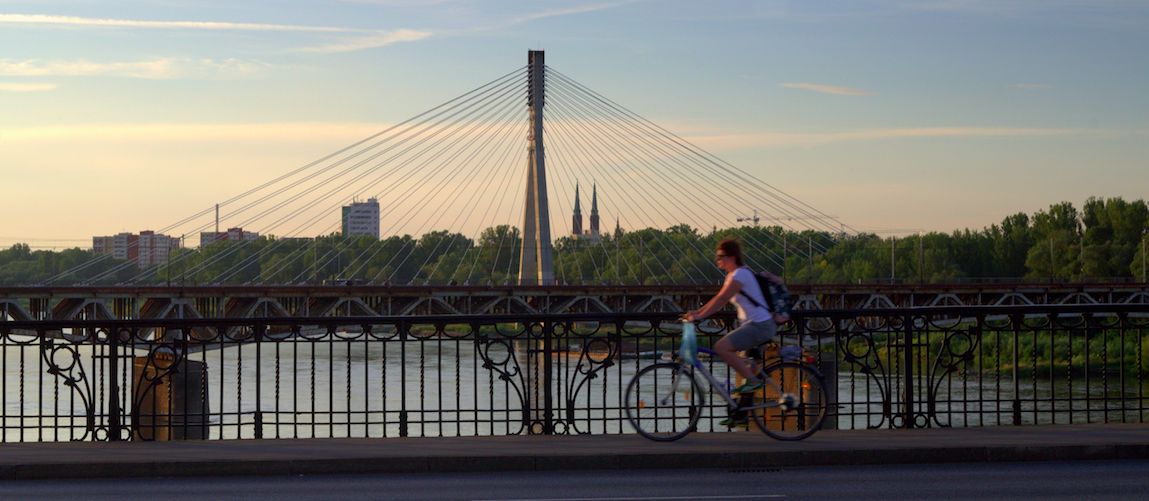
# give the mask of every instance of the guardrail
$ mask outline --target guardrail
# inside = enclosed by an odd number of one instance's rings
[[[228,319],[104,320],[0,322],[0,436],[4,442],[80,440],[136,440],[630,433],[623,411],[625,382],[642,366],[675,354],[680,326],[673,313],[597,314]],[[781,341],[805,346],[825,375],[833,403],[828,426],[856,429],[1147,421],[1149,411],[1149,305],[1122,304],[802,311],[781,328]],[[716,423],[726,415],[720,399],[708,398],[701,431],[725,431]],[[734,320],[724,317],[700,326],[700,344],[711,344],[727,331]],[[734,375],[717,360],[710,361],[716,374]]]

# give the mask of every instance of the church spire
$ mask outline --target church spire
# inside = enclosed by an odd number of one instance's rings
[[[582,234],[582,217],[580,205],[579,188],[576,182],[576,187],[574,208],[572,218],[572,235],[579,236]]]
[[[597,203],[597,185],[595,182],[592,186],[592,204],[590,216],[590,231],[591,235],[596,237],[600,235],[599,217]]]

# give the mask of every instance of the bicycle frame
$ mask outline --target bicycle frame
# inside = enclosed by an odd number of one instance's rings
[[[719,393],[729,412],[727,426],[743,419],[744,413],[749,413],[760,430],[771,437],[781,440],[802,440],[820,429],[825,417],[827,395],[821,374],[809,364],[803,350],[797,346],[780,346],[777,360],[772,358],[761,367],[756,366],[754,371],[762,375],[764,388],[751,393],[731,395],[728,387],[707,367],[718,355],[711,349],[698,347],[693,325],[684,325],[682,338],[673,361],[656,363],[638,371],[627,386],[627,418],[637,431],[648,439],[659,441],[676,441],[694,431],[706,405],[704,392]],[[697,355],[701,353],[713,357],[704,365]],[[780,413],[758,412],[765,409],[779,409]],[[705,389],[699,379],[705,379],[710,389]],[[758,356],[752,355],[750,359],[757,364]],[[667,408],[660,417],[658,409]],[[711,397],[712,404],[717,404],[718,400]],[[660,421],[667,424],[659,429]]]
[[[694,368],[696,372],[701,374],[707,381],[712,392],[721,395],[731,409],[748,410],[776,407],[778,404],[774,402],[765,403],[761,405],[742,407],[729,393],[728,388],[717,379],[702,363],[696,355],[692,362],[679,358],[678,363],[684,367],[690,366]],[[783,390],[772,380],[766,378],[763,382],[768,385],[779,394],[783,394]],[[711,349],[699,347],[697,353],[707,354],[713,357],[718,355]],[[720,391],[715,392],[714,389],[719,389]]]

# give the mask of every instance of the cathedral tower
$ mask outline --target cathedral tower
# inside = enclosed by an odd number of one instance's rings
[[[596,183],[592,185],[592,204],[590,216],[590,234],[592,238],[598,238],[600,235],[600,221],[597,204],[597,186]],[[576,198],[577,196],[577,186],[576,188]],[[581,226],[581,220],[580,222],[580,228]]]
[[[575,199],[572,219],[572,234],[574,237],[578,237],[582,236],[583,229],[582,228],[582,217],[580,205],[579,188],[577,182],[576,185]],[[592,216],[592,226],[594,219],[595,216]]]

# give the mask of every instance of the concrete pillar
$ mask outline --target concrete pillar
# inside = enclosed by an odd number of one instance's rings
[[[528,100],[531,124],[528,140],[529,162],[528,166],[519,279],[520,285],[550,285],[554,283],[545,164],[545,155],[543,135],[543,109],[545,101],[544,51],[529,51],[529,89]]]

